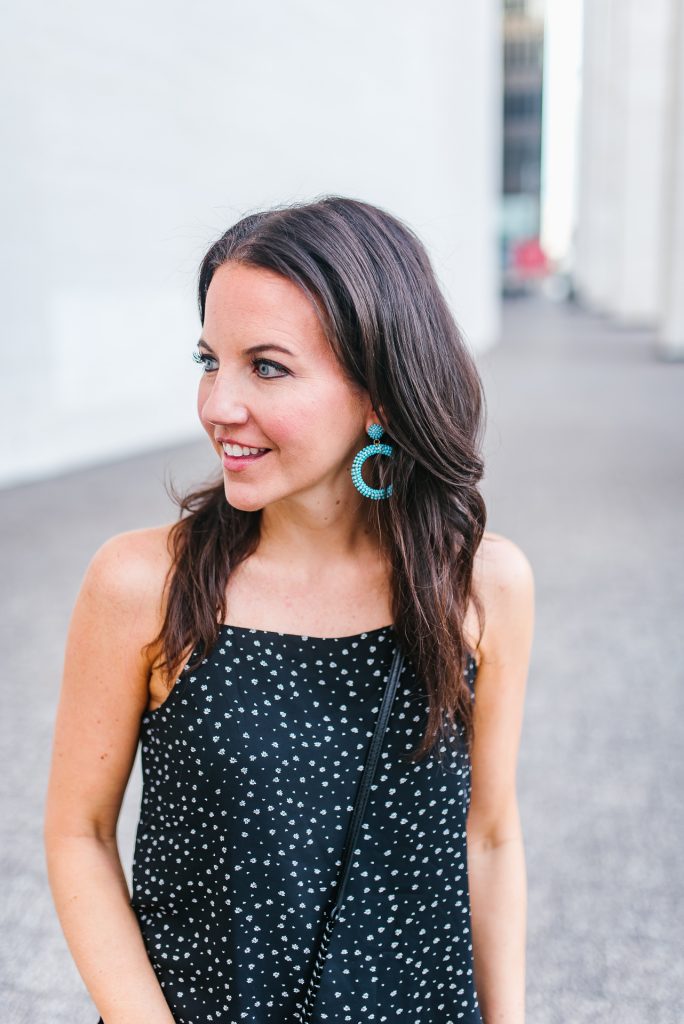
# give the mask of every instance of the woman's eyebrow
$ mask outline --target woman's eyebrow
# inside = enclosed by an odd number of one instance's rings
[[[295,354],[283,346],[273,343],[262,343],[250,347],[244,350],[243,354],[248,355],[253,354],[267,350],[275,350],[289,355],[294,356]],[[198,347],[204,347],[210,354],[215,355],[214,351],[204,339],[200,338],[198,342]]]

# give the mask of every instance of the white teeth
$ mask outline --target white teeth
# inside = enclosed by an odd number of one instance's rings
[[[266,451],[266,449],[250,448],[234,444],[224,444],[223,447],[224,452],[229,455],[236,456],[255,454]]]

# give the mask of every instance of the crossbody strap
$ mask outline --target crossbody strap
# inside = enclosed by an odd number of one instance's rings
[[[369,795],[392,707],[397,690],[404,657],[397,645],[393,659],[382,703],[368,750],[347,833],[338,884],[336,901],[329,915],[333,920],[338,917],[344,898],[352,860],[356,848]]]
[[[306,988],[303,992],[300,1005],[295,1010],[295,1020],[300,1024],[311,1024],[314,1006],[328,954],[328,949],[333,929],[341,910],[353,855],[358,841],[360,830],[388,721],[398,686],[400,674],[405,657],[397,645],[393,659],[381,706],[368,750],[347,833],[337,887],[336,900],[331,909],[324,915],[323,926],[319,939],[317,951]]]

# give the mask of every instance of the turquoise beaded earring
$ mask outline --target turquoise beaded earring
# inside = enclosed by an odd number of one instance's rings
[[[368,486],[363,479],[361,472],[361,467],[368,457],[375,455],[393,456],[393,447],[388,443],[380,443],[379,439],[384,433],[383,427],[377,423],[373,423],[368,427],[366,432],[373,439],[374,443],[363,448],[355,455],[351,470],[351,477],[355,486],[363,496],[377,500],[389,497],[392,493],[392,484],[379,489]]]

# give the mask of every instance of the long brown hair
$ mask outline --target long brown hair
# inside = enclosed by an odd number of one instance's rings
[[[463,621],[471,597],[482,629],[484,611],[471,585],[474,557],[485,529],[486,507],[478,486],[485,467],[479,453],[484,429],[484,390],[474,361],[440,290],[425,248],[415,234],[396,217],[370,204],[338,196],[325,196],[315,201],[276,207],[244,217],[211,245],[200,265],[198,288],[200,320],[204,323],[206,295],[215,270],[229,260],[275,271],[301,287],[312,300],[332,349],[349,379],[367,390],[394,452],[390,459],[373,459],[363,470],[377,488],[392,483],[391,498],[372,502],[372,520],[392,566],[392,611],[396,639],[424,685],[428,700],[428,719],[419,746],[406,757],[415,762],[458,731],[472,747],[472,698],[465,676],[468,652],[463,635]],[[165,619],[155,643],[163,653],[170,686],[173,669],[190,643],[198,645],[201,659],[215,646],[226,614],[226,587],[230,571],[257,549],[262,511],[243,511],[227,504],[222,477],[184,496],[170,490],[182,513],[170,532],[172,564],[167,577]]]

